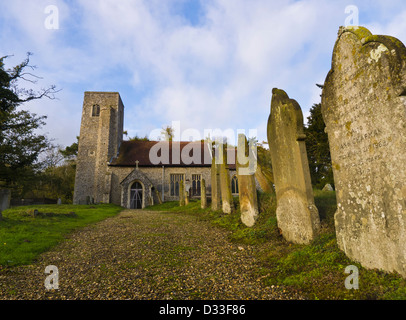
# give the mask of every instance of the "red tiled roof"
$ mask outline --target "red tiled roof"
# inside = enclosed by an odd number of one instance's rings
[[[118,156],[112,159],[110,163],[111,166],[128,166],[135,167],[137,162],[140,167],[162,166],[183,167],[183,166],[200,167],[206,167],[211,166],[211,155],[209,149],[209,145],[205,142],[198,141],[196,142],[175,141],[171,142],[163,141],[141,141],[123,141],[120,146]],[[229,169],[235,169],[234,161],[236,149],[230,146],[227,150],[229,162],[233,162],[229,164]]]

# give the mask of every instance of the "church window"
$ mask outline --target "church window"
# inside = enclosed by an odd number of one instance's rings
[[[201,175],[199,174],[192,174],[192,185],[191,196],[200,196],[201,194]]]
[[[184,174],[170,174],[170,195],[173,196],[179,196],[179,189],[180,183],[183,179],[184,182]]]
[[[100,106],[98,105],[93,105],[92,108],[92,116],[94,117],[98,117],[100,114]]]

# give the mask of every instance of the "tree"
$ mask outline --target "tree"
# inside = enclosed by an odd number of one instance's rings
[[[40,169],[33,173],[32,177],[23,181],[19,184],[20,188],[20,192],[19,196],[27,198],[47,198],[54,199],[61,198],[64,203],[72,203],[73,197],[74,185],[76,169],[76,159],[78,148],[78,143],[79,137],[76,137],[77,141],[68,146],[63,149],[61,146],[51,145],[41,154],[38,161],[41,165]]]
[[[77,141],[73,143],[69,146],[65,147],[65,149],[59,149],[59,153],[63,156],[65,160],[69,162],[71,161],[75,161],[78,153],[79,136],[76,136]]]
[[[269,150],[263,147],[263,145],[268,143],[264,142],[257,144],[257,169],[255,175],[259,184],[260,184],[262,190],[267,193],[274,193],[274,189],[273,186],[274,182],[273,175],[271,158]]]
[[[306,138],[306,146],[312,182],[316,187],[322,188],[327,183],[334,184],[331,161],[328,137],[327,133],[325,131],[325,125],[321,111],[321,103],[313,105],[310,110],[310,115],[308,118],[308,123],[305,128]]]
[[[35,66],[29,66],[29,60],[31,53],[27,53],[27,58],[20,64],[10,69],[5,69],[4,61],[8,56],[1,57],[0,60],[0,182],[4,187],[11,188],[15,188],[19,181],[31,176],[35,170],[35,163],[40,153],[48,147],[49,142],[46,136],[34,132],[45,124],[46,116],[39,116],[26,110],[18,109],[21,105],[32,100],[39,99],[46,97],[52,99],[57,91],[54,85],[48,88],[37,91],[21,88],[19,85],[21,81],[27,81],[31,83],[36,83],[39,77],[27,71],[27,69],[35,70]]]
[[[61,147],[60,145],[56,145],[50,144],[44,152],[43,151],[39,157],[38,165],[39,164],[41,168],[42,169],[53,168],[59,166],[63,162],[65,158],[63,154],[61,152]]]
[[[161,133],[162,134],[165,136],[165,140],[168,141],[172,141],[174,136],[174,128],[168,125],[169,126],[165,126],[167,127],[162,128]]]
[[[135,137],[129,138],[129,141],[149,141],[149,139],[147,135],[143,136],[145,137],[140,137],[137,135],[133,136]]]

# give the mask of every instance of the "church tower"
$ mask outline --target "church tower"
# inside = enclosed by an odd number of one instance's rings
[[[85,204],[90,198],[97,202],[110,203],[111,193],[111,174],[108,169],[108,164],[113,157],[117,155],[120,145],[123,139],[123,126],[124,106],[118,92],[85,92],[84,96],[77,161],[75,185],[73,203],[76,204]]]

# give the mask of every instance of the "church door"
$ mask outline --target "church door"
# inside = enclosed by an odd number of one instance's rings
[[[142,208],[143,190],[142,185],[138,182],[134,182],[131,187],[130,192],[130,208],[133,209],[140,209]]]

